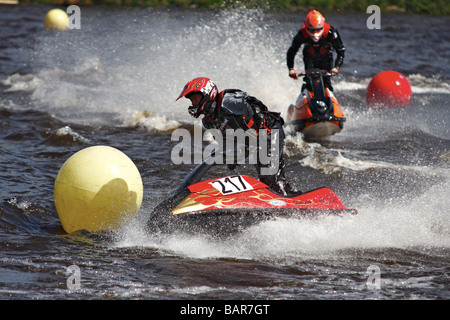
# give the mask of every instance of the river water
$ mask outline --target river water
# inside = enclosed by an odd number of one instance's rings
[[[175,165],[170,160],[172,130],[194,124],[187,112],[187,100],[174,102],[185,83],[196,76],[210,76],[220,88],[240,88],[261,99],[272,109],[286,114],[288,105],[296,100],[301,84],[288,77],[284,56],[303,19],[304,13],[280,13],[242,8],[218,10],[151,8],[103,8],[81,7],[81,28],[61,32],[44,30],[43,19],[50,7],[42,5],[1,5],[0,10],[0,175],[1,185],[0,212],[0,299],[84,299],[231,300],[449,299],[449,256],[450,250],[449,207],[450,150],[448,105],[450,96],[449,64],[450,40],[448,18],[381,13],[381,29],[367,29],[365,13],[328,13],[325,19],[338,28],[347,50],[342,72],[332,81],[347,120],[342,132],[323,141],[304,141],[301,136],[288,136],[285,151],[289,178],[301,191],[327,186],[337,193],[347,207],[358,209],[358,215],[346,217],[325,217],[315,220],[282,220],[263,223],[227,239],[217,239],[202,235],[179,234],[162,237],[146,232],[145,225],[152,208],[173,190],[194,165]],[[138,167],[144,183],[144,201],[136,219],[119,231],[107,235],[82,232],[67,235],[62,229],[53,201],[54,180],[62,164],[75,152],[93,145],[109,145],[126,153]],[[371,110],[365,106],[365,92],[371,77],[384,70],[394,70],[406,75],[412,87],[413,97],[408,108],[390,110]],[[68,266],[79,267],[79,287],[68,287]],[[212,177],[227,175],[227,168],[218,167],[208,173]],[[241,166],[236,171],[255,176],[253,167]],[[295,65],[302,68],[300,52]]]

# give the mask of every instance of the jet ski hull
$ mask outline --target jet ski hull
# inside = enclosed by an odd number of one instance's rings
[[[232,235],[254,225],[264,221],[285,218],[313,218],[324,215],[340,215],[356,214],[356,210],[347,209],[335,193],[326,187],[286,197],[273,192],[263,183],[251,177],[238,175],[204,181],[188,186],[164,202],[155,210],[160,213],[154,217],[149,225],[151,229],[168,233],[181,232],[186,233],[202,233],[220,237]]]
[[[222,237],[233,235],[258,224],[265,221],[271,221],[279,219],[313,219],[322,216],[338,216],[353,215],[357,213],[355,209],[317,209],[257,208],[242,208],[238,209],[226,209],[210,210],[203,212],[190,212],[177,216],[173,216],[172,227],[176,227],[174,230],[190,233],[199,233]]]
[[[342,130],[345,120],[343,112],[336,98],[333,93],[328,87],[324,86],[323,76],[332,76],[327,71],[316,69],[311,69],[303,73],[298,73],[299,76],[303,75],[307,84],[302,91],[295,104],[291,104],[288,108],[286,123],[287,131],[293,134],[300,132],[307,138],[318,139],[323,138],[338,133]]]
[[[310,91],[305,91],[295,106],[291,104],[288,109],[287,120],[287,126],[291,132],[302,132],[306,138],[323,138],[338,133],[340,133],[343,128],[345,120],[346,120],[338,102],[332,93],[326,87],[327,98],[329,98],[332,104],[332,106],[327,114],[319,114],[313,111],[311,107],[313,95]]]

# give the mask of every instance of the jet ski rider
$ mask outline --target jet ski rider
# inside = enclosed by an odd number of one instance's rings
[[[256,168],[260,181],[266,184],[274,191],[282,195],[298,193],[286,180],[285,173],[285,165],[283,155],[283,150],[285,135],[283,128],[284,121],[279,113],[270,112],[266,106],[259,100],[238,89],[231,89],[225,90],[219,93],[216,85],[211,79],[204,77],[200,77],[194,79],[187,83],[179,96],[176,100],[185,97],[191,101],[193,105],[188,108],[189,114],[196,118],[203,114],[202,122],[205,129],[219,129],[222,133],[223,137],[226,137],[225,129],[242,129],[246,132],[252,129],[257,135],[260,129],[265,129],[267,133],[268,146],[271,146],[271,130],[278,129],[279,149],[276,157],[278,166],[275,174],[270,175],[266,175],[261,172],[263,168],[270,168],[271,164],[262,164],[259,155],[261,148],[257,148],[258,154]],[[234,169],[235,165],[229,164],[229,169]]]
[[[331,25],[325,22],[325,19],[320,12],[313,10],[307,14],[304,24],[293,39],[292,43],[287,52],[287,66],[289,69],[289,77],[295,79],[299,79],[294,68],[294,58],[301,46],[304,44],[303,53],[303,58],[305,70],[316,68],[327,71],[333,75],[337,75],[343,63],[345,54],[345,48],[337,29]],[[324,86],[333,91],[330,77],[323,77]],[[337,56],[333,64],[333,51],[336,51]],[[306,85],[304,84],[301,91],[303,91]]]

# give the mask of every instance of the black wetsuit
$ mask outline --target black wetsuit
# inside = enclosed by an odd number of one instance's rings
[[[304,44],[303,53],[303,59],[305,70],[316,68],[329,71],[335,67],[340,68],[343,64],[345,53],[345,48],[337,29],[329,24],[325,23],[323,34],[317,43],[315,42],[307,35],[305,26],[302,27],[294,38],[290,47],[287,52],[287,67],[290,69],[294,67],[294,58],[301,46]],[[324,77],[324,84],[332,91],[331,81],[329,77]],[[336,51],[337,55],[335,61],[333,61],[333,51]]]
[[[258,136],[260,128],[266,130],[267,134],[267,146],[271,147],[271,135],[273,129],[277,129],[278,135],[279,148],[275,158],[278,163],[261,163],[259,154],[258,154],[256,167],[260,181],[266,184],[273,190],[283,195],[298,192],[287,183],[285,176],[285,165],[283,155],[283,150],[285,135],[283,127],[284,121],[279,113],[271,112],[268,109],[261,101],[240,90],[234,89],[229,89],[221,92],[218,96],[209,110],[205,115],[203,119],[203,126],[207,129],[219,129],[226,140],[226,129],[242,129],[246,132]],[[268,169],[275,165],[278,169],[276,173],[267,175],[260,171],[265,168]],[[262,147],[258,145],[258,153]],[[266,147],[262,150],[268,150]]]

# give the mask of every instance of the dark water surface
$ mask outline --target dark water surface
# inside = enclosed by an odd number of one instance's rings
[[[345,64],[340,75],[334,79],[335,93],[347,118],[346,126],[341,133],[319,143],[303,141],[301,136],[288,137],[286,151],[289,178],[299,189],[306,190],[327,185],[339,195],[347,207],[356,208],[360,214],[350,217],[325,217],[315,220],[279,220],[258,225],[226,240],[197,235],[169,235],[164,237],[146,232],[145,223],[152,208],[174,189],[193,166],[175,165],[170,160],[172,130],[195,123],[187,114],[187,101],[174,102],[184,84],[195,76],[213,77],[220,89],[240,88],[258,97],[273,109],[284,114],[299,92],[300,84],[287,77],[285,54],[304,17],[297,15],[241,9],[218,11],[166,9],[129,9],[81,8],[81,29],[58,32],[43,30],[43,19],[50,7],[37,5],[5,6],[0,7],[0,157],[0,299],[258,299],[281,300],[321,299],[449,299],[449,255],[450,251],[449,202],[450,153],[448,104],[450,99],[448,18],[382,13],[381,30],[369,30],[366,25],[367,14],[327,14],[327,21],[338,27],[347,50]],[[106,235],[83,232],[68,235],[62,230],[53,200],[54,179],[63,163],[75,152],[93,145],[110,145],[126,153],[138,167],[144,183],[144,201],[136,219],[119,231]],[[365,105],[365,90],[372,76],[384,70],[396,70],[407,76],[414,92],[409,108],[393,110],[369,110]],[[79,266],[81,278],[80,289],[69,289],[67,268],[72,265]],[[380,270],[379,288],[368,285],[368,268]],[[226,168],[217,167],[208,174],[212,177],[228,174]],[[253,167],[239,167],[238,172],[255,176]],[[302,68],[300,53],[295,66]]]

